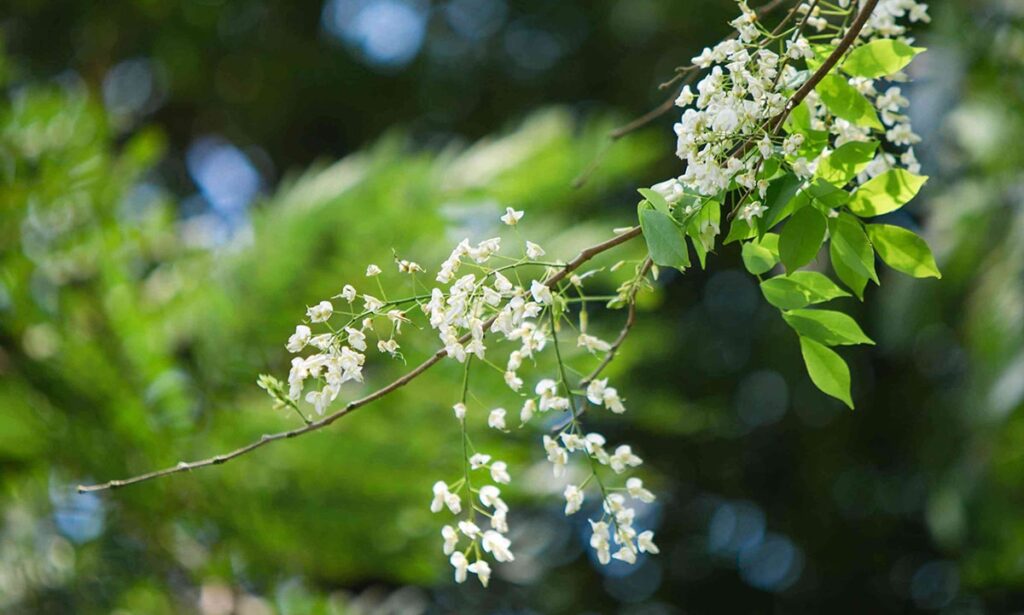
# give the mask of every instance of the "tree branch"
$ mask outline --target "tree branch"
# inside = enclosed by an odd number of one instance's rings
[[[192,462],[182,462],[174,466],[123,479],[114,480],[94,485],[81,485],[76,488],[80,494],[118,488],[204,467],[222,464],[247,454],[272,442],[293,438],[322,429],[359,408],[379,399],[404,386],[442,360],[447,354],[444,349],[440,349],[413,369],[386,386],[358,399],[351,401],[336,411],[306,425],[290,430],[262,436],[257,440],[232,451]],[[564,265],[560,270],[545,281],[545,285],[552,288],[585,263],[596,256],[641,235],[641,228],[637,226],[608,240],[582,250],[576,257]],[[482,325],[485,331],[490,328],[496,317],[492,317]],[[471,338],[467,333],[459,340],[463,344]]]

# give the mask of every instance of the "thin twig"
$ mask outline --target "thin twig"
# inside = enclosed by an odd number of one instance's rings
[[[697,66],[688,66],[685,71],[689,73],[679,87],[673,89],[672,95],[657,107],[628,123],[611,131],[609,135],[612,141],[616,141],[630,133],[648,124],[671,110],[683,87],[692,83],[699,73],[695,70]],[[773,0],[755,9],[756,16],[763,17],[769,14],[788,0]],[[683,73],[678,73],[674,78],[659,86],[659,90],[669,86],[681,77]],[[734,32],[724,40],[735,38],[739,34]]]
[[[79,493],[85,493],[118,488],[174,474],[225,463],[255,450],[275,441],[293,438],[322,429],[359,408],[379,399],[404,386],[442,360],[448,354],[444,349],[440,349],[413,369],[386,386],[358,399],[351,401],[338,410],[304,426],[272,434],[265,434],[257,440],[230,452],[191,462],[182,462],[174,466],[124,479],[113,480],[95,485],[80,485],[77,489]],[[586,262],[598,255],[641,235],[641,228],[637,226],[608,240],[585,249],[544,282],[548,287],[553,288],[567,276]],[[492,317],[482,325],[486,332],[497,317]],[[463,343],[469,341],[471,334],[466,334],[459,341]]]

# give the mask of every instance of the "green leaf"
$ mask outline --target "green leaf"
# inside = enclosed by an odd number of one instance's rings
[[[859,273],[853,269],[845,265],[837,250],[835,242],[830,242],[830,260],[834,271],[841,281],[854,292],[858,299],[863,300],[864,295],[863,293],[868,281],[868,277]]]
[[[816,256],[823,242],[827,225],[827,220],[823,214],[813,207],[803,207],[785,225],[781,233],[778,246],[780,258],[788,271],[792,272],[810,263]]]
[[[849,408],[854,408],[850,393],[850,376],[849,369],[845,362],[838,354],[816,341],[800,336],[800,342],[802,355],[809,375],[813,383],[823,392],[844,402]]]
[[[874,264],[874,251],[860,221],[847,213],[842,213],[831,222],[831,243],[843,264],[861,276],[866,277],[879,284]]]
[[[878,39],[860,46],[851,51],[841,66],[842,70],[851,75],[873,79],[893,74],[901,70],[911,62],[915,56],[924,51],[924,48],[913,47],[897,40],[889,39]]]
[[[794,309],[783,313],[783,318],[800,336],[812,339],[827,346],[863,344],[875,344],[872,340],[865,334],[855,320],[846,314],[838,311],[814,309]]]
[[[798,309],[813,304],[825,302],[837,298],[851,296],[826,276],[820,273],[811,271],[798,271],[788,275],[776,276],[762,282],[760,287],[767,301],[772,305],[782,310]]]
[[[732,221],[730,225],[730,230],[723,243],[728,244],[737,241],[748,239],[757,235],[757,231],[746,221],[737,216]]]
[[[871,102],[863,95],[850,85],[843,76],[830,72],[815,88],[832,114],[858,125],[876,129],[880,131],[884,129]]]
[[[849,209],[858,216],[867,217],[882,215],[898,209],[915,197],[928,178],[927,176],[919,176],[899,168],[888,171],[872,179],[864,184],[854,193],[849,205]]]
[[[765,194],[764,205],[768,208],[758,220],[758,231],[762,235],[784,219],[792,213],[791,203],[804,182],[794,174],[789,173],[771,182]]]
[[[705,267],[706,255],[714,249],[715,239],[719,233],[720,215],[720,203],[716,201],[707,201],[701,205],[700,211],[690,217],[686,225],[686,233],[690,238],[702,269]]]
[[[666,214],[670,213],[670,208],[665,198],[657,192],[648,188],[641,188],[638,191],[647,201],[653,205],[656,210]]]
[[[678,223],[668,215],[649,206],[639,208],[639,217],[642,231],[646,241],[651,258],[658,265],[683,269],[690,265],[684,230]]]
[[[867,166],[873,159],[878,146],[878,141],[870,141],[866,142],[847,142],[820,160],[815,176],[825,181],[840,187],[844,186]]]
[[[941,278],[941,274],[937,266],[931,251],[925,241],[913,232],[898,226],[879,224],[869,224],[867,228],[868,236],[883,261],[892,268],[917,278],[925,278],[930,277]]]
[[[742,245],[742,259],[747,270],[754,275],[760,275],[769,271],[779,262],[779,235],[772,233],[766,233],[760,240],[754,239]]]
[[[845,190],[820,178],[816,178],[811,185],[804,190],[807,196],[826,207],[831,208],[838,208],[851,200],[851,194]]]

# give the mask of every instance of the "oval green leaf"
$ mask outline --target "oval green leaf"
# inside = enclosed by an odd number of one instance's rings
[[[938,268],[931,251],[924,240],[913,232],[898,226],[879,224],[871,224],[866,227],[870,239],[882,260],[893,269],[917,278],[925,278],[930,277],[941,278],[941,274]]]
[[[849,209],[855,214],[862,217],[870,217],[882,215],[897,210],[915,197],[928,178],[927,176],[919,176],[899,168],[888,171],[863,184],[854,194],[848,205]]]
[[[809,375],[813,383],[823,392],[842,401],[850,408],[854,407],[850,393],[850,375],[848,366],[842,358],[835,352],[818,342],[801,336],[800,341],[802,355]]]

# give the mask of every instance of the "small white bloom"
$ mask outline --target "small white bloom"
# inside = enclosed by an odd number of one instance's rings
[[[457,403],[453,406],[453,410],[456,418],[461,421],[465,418],[467,408],[466,408],[465,404],[460,402],[461,403]]]
[[[496,483],[503,484],[508,484],[511,482],[511,478],[507,468],[507,464],[502,461],[497,461],[492,464],[490,469],[492,478]]]
[[[609,459],[609,466],[617,473],[621,473],[625,471],[627,467],[635,467],[642,464],[642,459],[633,453],[629,445],[621,445],[616,448],[614,453]]]
[[[484,485],[479,491],[478,495],[481,502],[486,506],[491,507],[497,510],[504,510],[507,512],[508,508],[507,506],[500,497],[500,489],[493,485]]]
[[[327,321],[333,314],[333,306],[331,302],[325,300],[314,306],[307,309],[307,315],[311,322],[316,323]]]
[[[475,470],[485,466],[489,463],[491,459],[490,455],[480,453],[476,453],[469,458],[469,461],[471,469]]]
[[[520,417],[521,422],[525,424],[531,419],[537,409],[537,405],[534,399],[528,398],[524,403],[521,410]]]
[[[378,341],[377,347],[379,352],[389,354],[393,356],[396,355],[400,347],[396,340],[392,339]]]
[[[553,302],[553,298],[551,290],[546,284],[533,280],[531,284],[530,292],[536,302],[542,305],[548,305]]]
[[[628,493],[633,497],[647,503],[653,502],[656,498],[652,492],[643,487],[643,482],[640,478],[632,477],[626,481],[626,488]]]
[[[578,336],[578,347],[585,347],[590,353],[603,352],[607,352],[611,350],[611,344],[594,336],[585,333]]]
[[[366,276],[371,277],[379,275],[382,271],[378,266],[374,264],[369,264],[366,270]]]
[[[580,510],[584,499],[584,492],[576,486],[571,484],[566,486],[564,491],[564,495],[566,502],[565,511],[565,515],[572,515]]]
[[[634,564],[636,561],[636,554],[630,545],[621,547],[616,553],[612,555],[613,558],[629,564]]]
[[[640,533],[637,537],[637,542],[640,552],[645,552],[653,554],[658,554],[660,550],[653,541],[654,532],[648,530]]]
[[[356,297],[357,293],[356,289],[352,286],[346,284],[340,294],[340,296],[346,300],[347,302],[352,303]]]
[[[488,563],[484,560],[478,560],[468,566],[468,570],[476,574],[482,586],[487,587],[491,574],[491,569]]]
[[[311,329],[305,325],[297,325],[295,331],[289,338],[286,347],[287,350],[292,353],[298,353],[307,345],[311,337]]]
[[[506,430],[506,410],[503,408],[495,408],[489,413],[488,420],[488,426],[495,429],[502,430]]]
[[[529,259],[534,260],[539,258],[545,254],[545,251],[539,245],[529,241],[526,241],[526,254]]]
[[[510,549],[510,540],[495,530],[489,530],[484,533],[481,541],[481,545],[485,552],[492,553],[498,562],[507,562],[514,561],[514,556]]]
[[[472,522],[468,521],[460,521],[458,524],[459,530],[471,540],[474,540],[481,532],[480,528]]]
[[[450,558],[450,562],[455,570],[455,581],[458,583],[462,583],[466,581],[467,575],[467,570],[469,566],[468,561],[462,552],[454,552]]]
[[[459,539],[458,534],[454,528],[449,525],[445,525],[442,529],[441,534],[444,541],[443,551],[445,555],[451,555],[454,551]]]
[[[501,221],[507,225],[511,226],[515,226],[524,215],[524,211],[517,211],[510,207],[506,207],[506,213],[501,217]]]

